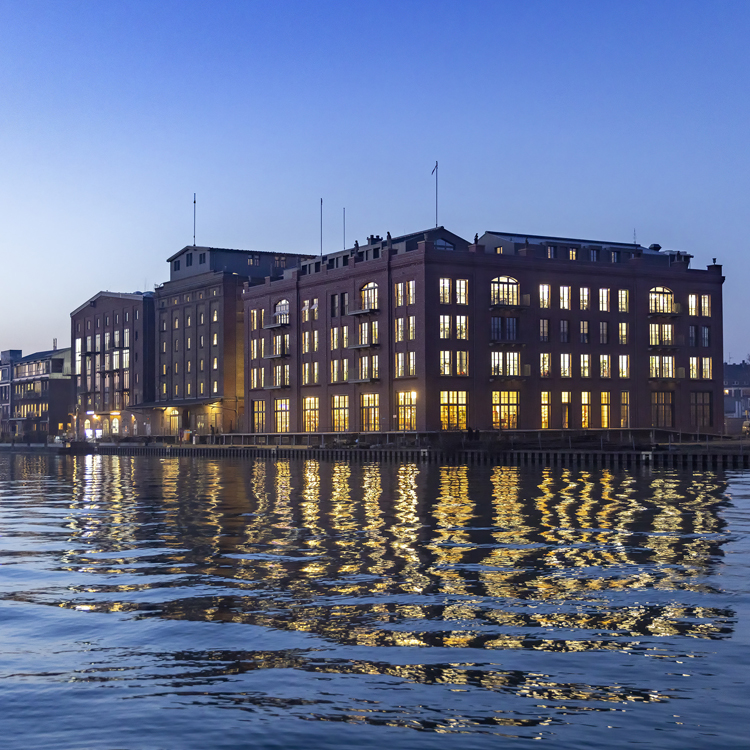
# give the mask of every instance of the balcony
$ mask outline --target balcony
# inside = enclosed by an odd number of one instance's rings
[[[654,318],[658,318],[662,317],[671,318],[678,317],[681,313],[681,303],[675,303],[670,307],[668,307],[663,310],[655,311],[650,311],[648,315],[648,319]]]
[[[512,311],[524,310],[530,307],[530,294],[523,294],[518,297],[516,302],[501,301],[495,302],[491,302],[490,306],[490,310],[497,311],[505,310]]]
[[[369,343],[352,344],[347,347],[347,349],[351,350],[366,349],[376,347],[380,347],[380,342],[371,342]]]
[[[380,379],[379,376],[373,376],[373,377],[350,379],[347,382],[351,384],[362,384],[366,383],[379,382]]]
[[[281,352],[275,353],[267,354],[262,357],[263,360],[272,360],[281,358],[288,357],[290,353],[286,350]]]
[[[285,388],[289,388],[291,386],[287,383],[283,383],[285,384],[272,384],[264,386],[263,390],[280,390]]]
[[[491,347],[512,348],[517,347],[522,348],[526,346],[526,343],[520,341],[515,339],[514,340],[502,339],[491,339],[489,344]]]
[[[346,314],[349,316],[357,316],[376,313],[380,312],[380,309],[376,307],[369,307],[355,310],[349,310]]]

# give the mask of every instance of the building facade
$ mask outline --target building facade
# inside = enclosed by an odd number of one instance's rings
[[[154,293],[120,293],[101,291],[71,313],[72,389],[72,429],[77,439],[135,437],[150,434],[150,408],[143,405],[154,400]]]
[[[151,418],[154,434],[175,436],[202,435],[242,431],[244,426],[244,312],[242,293],[244,285],[263,284],[266,279],[278,279],[285,271],[295,268],[308,256],[189,246],[170,257],[170,280],[157,287],[155,294],[156,315],[155,393]]]
[[[17,438],[26,437],[36,441],[46,440],[48,436],[65,436],[70,423],[69,409],[71,372],[70,367],[70,348],[38,352],[15,360],[12,366],[13,412],[10,420],[12,435]]]
[[[304,262],[281,278],[244,286],[247,431],[257,433],[379,433],[391,431],[438,433],[460,430],[603,430],[645,428],[719,433],[722,425],[722,270],[715,263],[704,270],[690,269],[690,255],[637,245],[489,232],[471,243],[441,228],[395,238],[369,237],[366,245]]]
[[[14,437],[14,425],[11,421],[13,414],[13,364],[22,357],[22,350],[7,350],[0,352],[0,439],[6,439]]]

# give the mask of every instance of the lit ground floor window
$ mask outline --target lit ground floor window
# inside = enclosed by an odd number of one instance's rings
[[[361,429],[365,432],[373,432],[378,431],[380,427],[379,406],[379,394],[361,394],[360,398],[361,422]]]
[[[319,397],[305,397],[303,400],[303,410],[302,414],[303,418],[303,431],[310,432],[316,432],[319,427]]]
[[[261,433],[266,432],[266,403],[262,400],[252,400],[252,424],[251,428],[252,432]]]
[[[590,422],[591,396],[590,392],[581,392],[581,428],[590,428]]]
[[[400,392],[397,394],[398,410],[398,430],[409,430],[413,431],[416,430],[416,407],[417,393],[413,391],[408,392]]]
[[[551,392],[543,391],[541,394],[541,429],[548,429],[550,420],[550,410]]]
[[[290,428],[290,399],[276,399],[274,403],[275,431],[281,433],[289,432]]]
[[[464,430],[467,426],[467,391],[440,391],[440,404],[441,430]]]
[[[601,412],[600,416],[602,428],[610,428],[610,392],[601,392]]]
[[[517,429],[518,425],[519,391],[493,391],[492,396],[492,405],[493,429]]]
[[[566,429],[571,427],[570,416],[571,396],[571,392],[567,392],[563,391],[561,395],[561,422],[562,428]]]
[[[629,391],[622,391],[620,395],[620,427],[630,427],[630,402]]]
[[[333,431],[347,431],[349,428],[349,395],[334,395],[332,398],[331,407],[332,425]]]

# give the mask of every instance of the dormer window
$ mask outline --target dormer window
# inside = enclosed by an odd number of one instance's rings
[[[174,261],[173,262],[173,271],[175,271],[175,272],[180,270],[180,260],[176,260]]]
[[[192,266],[193,262],[193,255],[192,253],[188,253],[185,257],[186,263],[186,267],[188,267]]]
[[[434,249],[438,250],[447,251],[455,251],[455,245],[443,239],[436,239],[433,244]]]

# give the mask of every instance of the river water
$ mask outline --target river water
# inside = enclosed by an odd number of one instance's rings
[[[443,748],[524,747],[540,741],[556,748],[649,747],[669,748],[748,747],[750,704],[750,474],[739,472],[624,471],[330,462],[36,456],[0,455],[0,726],[3,749],[118,750],[245,748]]]

